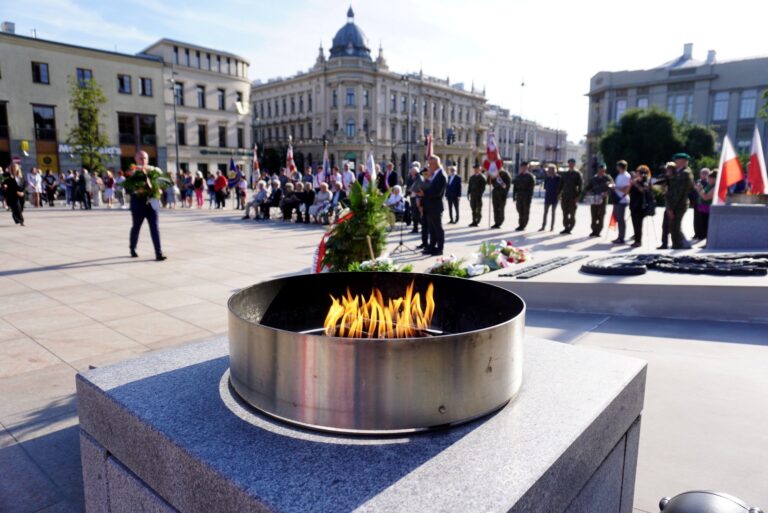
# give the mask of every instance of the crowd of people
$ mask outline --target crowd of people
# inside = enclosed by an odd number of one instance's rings
[[[525,231],[530,221],[530,208],[537,185],[543,189],[544,213],[539,231],[555,231],[558,203],[562,214],[562,235],[570,235],[575,227],[578,202],[588,203],[591,220],[591,237],[601,237],[609,207],[618,232],[612,243],[628,244],[627,217],[633,229],[631,247],[642,247],[644,218],[655,215],[659,197],[663,195],[665,204],[660,249],[690,247],[682,232],[682,221],[690,206],[694,209],[694,240],[706,240],[710,204],[713,200],[716,173],[702,168],[697,180],[693,180],[688,154],[678,153],[666,166],[662,176],[653,177],[648,165],[639,165],[631,172],[626,161],[617,161],[613,175],[609,173],[605,164],[598,165],[596,172],[585,184],[573,158],[568,161],[566,170],[560,172],[554,164],[546,166],[544,176],[537,180],[527,162],[521,162],[517,176],[504,169],[486,171],[480,166],[474,166],[466,191],[472,214],[471,227],[479,227],[483,214],[483,195],[490,188],[493,229],[500,229],[505,222],[506,202],[511,195],[518,216],[515,231]],[[344,163],[342,167],[334,166],[326,174],[321,166],[308,166],[304,171],[283,169],[274,174],[263,171],[249,180],[239,170],[227,176],[220,170],[209,174],[184,170],[172,177],[160,194],[159,205],[166,208],[204,208],[207,200],[209,209],[223,209],[230,198],[234,209],[243,211],[242,219],[264,220],[277,218],[287,222],[328,224],[334,221],[345,206],[352,183],[359,182],[365,186],[372,180],[380,191],[388,193],[386,204],[398,220],[411,227],[411,233],[422,233],[421,249],[431,253],[441,253],[443,247],[442,212],[447,202],[450,225],[459,223],[460,200],[463,196],[461,177],[452,165],[444,171],[439,160],[428,159],[425,167],[414,161],[404,182],[392,164],[377,165],[373,179],[363,164]],[[18,164],[12,164],[3,174],[0,192],[4,208],[11,211],[15,223],[22,225],[25,202],[35,208],[54,206],[58,200],[67,207],[88,210],[102,202],[107,208],[127,206],[130,201],[124,185],[131,172],[107,170],[102,173],[91,173],[87,169],[73,170],[56,175],[50,171],[42,172],[35,168],[25,175]]]

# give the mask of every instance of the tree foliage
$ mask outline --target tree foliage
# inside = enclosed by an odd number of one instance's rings
[[[672,115],[659,109],[631,109],[624,114],[619,123],[611,125],[600,140],[600,150],[609,168],[613,167],[618,160],[627,160],[630,170],[641,164],[646,164],[653,170],[658,169],[671,159],[674,153],[685,151],[693,157],[694,165],[698,159],[714,156],[715,147],[715,134],[709,128],[685,122],[679,124]]]
[[[72,146],[74,154],[80,157],[83,166],[93,172],[100,172],[105,169],[104,162],[106,156],[99,151],[109,145],[109,141],[105,134],[105,129],[100,122],[101,108],[107,101],[105,94],[95,79],[79,81],[71,74],[68,79],[70,90],[70,109],[74,118],[74,122],[67,139],[67,143]]]
[[[350,188],[349,199],[349,212],[353,215],[345,221],[332,226],[331,234],[326,243],[326,251],[323,261],[323,265],[329,267],[333,272],[346,271],[354,264],[372,259],[368,243],[368,237],[370,237],[374,258],[379,257],[386,246],[387,240],[387,230],[392,220],[392,213],[385,203],[388,193],[382,194],[373,182],[365,189],[358,182],[354,182]]]
[[[766,119],[768,119],[768,89],[766,89],[763,93],[764,104],[760,112],[760,116]]]

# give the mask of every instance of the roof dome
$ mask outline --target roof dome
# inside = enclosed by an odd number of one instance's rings
[[[347,15],[347,22],[336,34],[333,40],[329,58],[344,57],[359,57],[371,59],[367,38],[360,28],[354,22],[354,13],[350,5]]]

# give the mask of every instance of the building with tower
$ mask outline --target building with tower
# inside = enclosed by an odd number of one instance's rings
[[[327,57],[321,44],[315,64],[308,70],[287,78],[277,78],[251,84],[251,99],[254,139],[259,146],[262,162],[269,167],[279,166],[283,161],[289,138],[293,141],[295,159],[298,166],[317,165],[322,161],[323,144],[327,143],[330,157],[335,163],[364,161],[372,151],[377,162],[393,161],[402,172],[412,160],[423,160],[425,135],[432,134],[434,151],[445,163],[457,165],[460,173],[466,176],[474,163],[484,155],[486,126],[484,116],[486,99],[483,93],[473,90],[465,90],[463,84],[451,84],[449,79],[430,77],[422,72],[406,74],[390,71],[381,46],[374,60],[367,38],[354,19],[352,7],[347,11],[347,22],[336,33]]]

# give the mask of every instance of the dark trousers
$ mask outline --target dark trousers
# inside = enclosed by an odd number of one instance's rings
[[[430,240],[430,234],[431,236],[429,225],[430,219],[426,211],[422,209],[421,216],[421,225],[422,223],[421,233],[422,245],[426,248],[431,247]]]
[[[618,235],[617,240],[624,241],[626,233],[626,226],[625,215],[627,204],[617,203],[613,207],[613,214],[616,220],[618,229]]]
[[[421,217],[422,217],[417,204],[417,198],[413,197],[412,196],[410,206],[413,225],[413,232],[417,232],[419,228],[419,224],[421,223]]]
[[[130,208],[132,217],[132,226],[130,232],[130,249],[135,251],[138,241],[140,230],[144,220],[146,219],[149,225],[150,233],[155,251],[156,256],[162,255],[158,225],[158,215],[154,208],[144,200],[131,196]]]
[[[505,207],[507,199],[507,195],[492,195],[492,204],[494,219],[494,224],[498,226],[502,225],[505,219]]]
[[[545,200],[543,219],[542,224],[542,229],[546,228],[548,213],[551,209],[551,222],[550,229],[552,230],[554,229],[556,213],[557,201],[548,204]]]
[[[675,211],[674,216],[669,223],[669,231],[671,236],[673,249],[685,249],[685,239],[682,233],[682,227],[681,229],[682,220],[687,210],[687,207],[686,209]]]
[[[481,220],[482,216],[482,210],[483,204],[481,195],[477,196],[470,196],[469,200],[472,213],[472,224],[479,224]]]
[[[46,191],[46,195],[49,206],[54,206],[54,202],[55,198],[56,190],[55,188],[47,188]]]
[[[217,208],[224,208],[225,206],[225,198],[226,198],[224,190],[218,190],[220,191],[215,191],[216,207]]]
[[[563,216],[563,225],[565,230],[569,232],[575,227],[575,215],[577,208],[577,198],[571,198],[565,197],[561,199],[561,205]]]
[[[530,209],[532,198],[532,196],[524,195],[516,197],[516,208],[518,213],[519,219],[518,223],[519,227],[524,228],[528,225]]]
[[[459,198],[457,197],[455,198],[447,198],[448,207],[449,213],[449,217],[451,222],[458,222],[459,218]],[[455,218],[454,215],[454,209],[455,211]]]
[[[437,209],[431,210],[425,210],[425,216],[428,220],[427,223],[429,234],[429,240],[430,242],[429,247],[438,251],[442,251],[444,244],[444,232],[441,219],[442,211]]]
[[[662,223],[661,245],[663,248],[667,248],[669,244],[669,236],[670,234],[669,229],[670,223],[669,218],[666,213],[666,210],[664,213]]]
[[[6,202],[11,211],[13,220],[17,224],[24,224],[23,209],[23,200],[14,198],[7,198]]]
[[[707,239],[708,229],[709,213],[701,212],[696,207],[694,210],[694,218],[693,222],[694,226],[694,237],[700,240]]]
[[[88,210],[92,208],[91,201],[91,194],[86,191],[82,193],[82,199],[84,208]]]
[[[590,206],[591,218],[591,225],[592,233],[599,236],[604,226],[604,220],[606,212],[606,202],[605,200],[600,204],[594,204]]]
[[[645,215],[642,209],[638,209],[630,211],[633,228],[634,236],[635,243],[639,245],[642,244],[642,237],[643,223]]]

